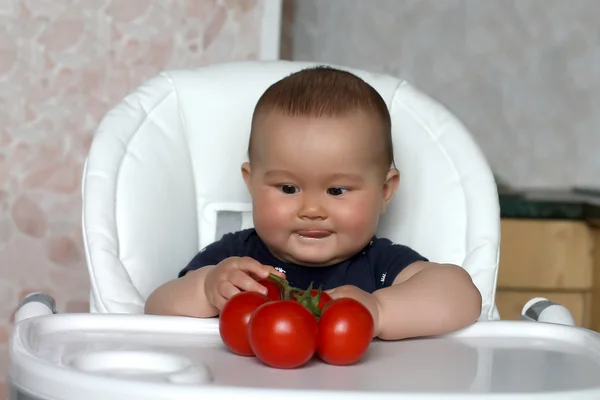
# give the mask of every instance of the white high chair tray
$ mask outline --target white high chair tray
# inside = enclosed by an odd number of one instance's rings
[[[267,367],[255,358],[237,356],[228,351],[219,338],[217,320],[118,314],[58,314],[27,319],[17,323],[11,339],[9,378],[14,399],[92,400],[217,399],[295,399],[328,400],[425,398],[430,399],[474,398],[515,399],[561,399],[572,397],[582,399],[600,399],[600,335],[584,329],[552,324],[520,321],[480,322],[462,331],[442,337],[388,342],[375,340],[364,358],[355,365],[343,367],[330,366],[316,360],[296,370],[280,370]]]

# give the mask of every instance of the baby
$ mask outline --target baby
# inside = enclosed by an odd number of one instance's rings
[[[312,280],[316,288],[321,285],[333,298],[350,297],[360,301],[371,313],[375,322],[375,336],[387,340],[442,334],[462,328],[476,321],[481,311],[481,295],[466,271],[455,265],[433,263],[410,248],[375,236],[379,218],[385,211],[399,185],[399,174],[394,165],[390,115],[385,102],[374,88],[351,73],[327,67],[315,67],[296,72],[270,86],[260,98],[254,110],[248,150],[249,162],[242,164],[241,173],[252,198],[254,228],[228,234],[199,252],[175,279],[157,288],[148,298],[144,312],[151,314],[216,317],[227,300],[240,291],[267,292],[256,280],[272,273],[285,278],[294,286],[305,289]]]

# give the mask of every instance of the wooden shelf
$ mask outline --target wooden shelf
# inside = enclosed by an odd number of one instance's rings
[[[519,319],[522,308],[527,301],[535,297],[545,297],[566,307],[572,312],[577,325],[600,331],[600,230],[583,221],[528,219],[503,219],[496,303],[502,319]]]

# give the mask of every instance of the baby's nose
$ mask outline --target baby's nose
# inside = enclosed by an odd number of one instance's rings
[[[305,197],[300,210],[299,216],[302,218],[308,218],[312,219],[321,218],[325,218],[327,215],[326,209],[319,200],[318,198],[309,197]]]

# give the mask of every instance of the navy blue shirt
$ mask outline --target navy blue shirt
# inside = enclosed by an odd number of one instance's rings
[[[291,285],[298,288],[305,289],[313,281],[313,287],[318,288],[321,284],[324,291],[345,285],[354,285],[371,294],[376,290],[390,286],[399,273],[409,265],[417,261],[426,261],[428,260],[409,247],[393,243],[387,239],[374,237],[372,241],[361,251],[351,258],[340,263],[324,267],[307,267],[289,263],[277,259],[268,249],[254,229],[247,229],[238,232],[225,234],[221,239],[209,245],[197,254],[179,274],[179,278],[183,276],[189,271],[196,270],[205,266],[216,265],[223,260],[230,257],[250,257],[262,264],[272,266],[286,274],[286,278]]]

